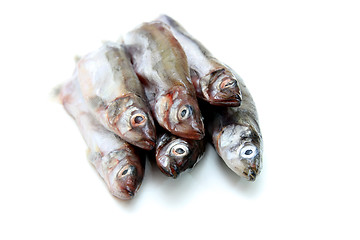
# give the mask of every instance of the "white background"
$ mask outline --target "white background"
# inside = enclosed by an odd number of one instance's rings
[[[1,106],[0,229],[0,239],[135,239],[155,237],[161,239],[211,238],[257,239],[359,239],[360,120],[359,116],[360,46],[360,9],[357,1],[120,1],[31,1],[2,1],[0,5],[0,40]],[[134,200],[125,202],[116,199],[109,194],[105,185],[85,156],[86,147],[74,123],[57,102],[50,98],[51,89],[69,78],[74,67],[74,56],[86,54],[100,46],[102,40],[115,40],[142,22],[150,20],[165,12],[177,20],[218,58],[228,64],[240,74],[249,88],[257,105],[264,139],[264,163],[263,172],[254,183],[243,181],[226,168],[209,145],[205,157],[192,172],[183,174],[176,180],[166,178],[148,164],[143,184]]]

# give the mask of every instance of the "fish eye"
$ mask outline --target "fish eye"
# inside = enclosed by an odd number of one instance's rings
[[[131,118],[131,125],[134,127],[143,126],[145,124],[146,120],[146,118],[144,114],[138,113],[136,114],[134,114]]]
[[[184,106],[180,108],[178,115],[178,116],[180,120],[184,120],[188,118],[192,113],[192,107],[189,105],[184,105]]]
[[[178,157],[186,156],[189,152],[189,151],[188,147],[184,144],[177,144],[172,147],[170,153],[171,151],[171,155]]]
[[[118,177],[121,177],[131,174],[136,171],[136,168],[134,166],[130,165],[127,165],[123,167],[121,171],[120,171],[118,175],[120,176]]]
[[[229,79],[229,78],[221,82],[220,87],[220,89],[224,89],[229,88],[235,86],[236,82],[237,81],[233,79]]]
[[[240,152],[241,157],[246,158],[250,158],[254,157],[257,153],[257,148],[253,145],[247,145],[243,147]]]
[[[245,151],[245,155],[250,155],[254,152],[250,149],[249,149]]]

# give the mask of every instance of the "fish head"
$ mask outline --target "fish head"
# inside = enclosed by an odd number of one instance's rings
[[[222,69],[215,72],[210,75],[210,82],[206,91],[207,91],[204,95],[208,97],[208,101],[213,105],[226,106],[231,106],[233,107],[240,106],[242,98],[238,83],[236,79],[231,72]]]
[[[200,143],[202,141],[181,138],[173,135],[169,133],[166,133],[161,136],[157,142],[156,147],[156,153],[155,155],[157,164],[160,170],[166,175],[170,177],[175,178],[182,172],[188,169],[193,167],[202,154],[204,150],[204,145]]]
[[[223,128],[221,132],[213,139],[219,154],[229,168],[237,174],[242,177],[250,181],[254,181],[261,170],[262,164],[262,152],[261,137],[256,130],[247,125],[232,124],[234,125],[229,125]]]
[[[121,103],[118,104],[118,114],[116,114],[116,118],[112,124],[116,129],[120,137],[126,141],[136,146],[147,150],[151,150],[155,146],[156,138],[156,134],[155,125],[149,109],[143,102],[139,97],[129,97],[121,100]]]
[[[199,140],[204,137],[204,127],[201,114],[196,97],[195,95],[189,94],[187,91],[177,90],[163,96],[162,96],[160,100],[156,102],[155,111],[156,116],[160,125],[175,135],[186,138]]]
[[[132,199],[138,190],[142,182],[144,174],[144,168],[143,164],[140,160],[137,155],[132,154],[126,150],[112,151],[109,163],[111,163],[107,167],[108,171],[110,171],[108,175],[109,177],[109,188],[112,194],[117,197],[121,199]]]

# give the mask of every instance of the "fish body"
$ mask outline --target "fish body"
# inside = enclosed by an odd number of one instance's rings
[[[74,75],[72,80],[63,86],[60,95],[63,106],[68,113],[75,121],[89,149],[89,159],[96,169],[107,185],[110,192],[116,197],[123,199],[132,199],[138,190],[142,182],[144,174],[144,168],[145,160],[144,155],[140,154],[140,150],[135,148],[130,144],[121,139],[114,133],[106,129],[94,118],[85,102],[83,98],[77,81],[77,77]]]
[[[247,88],[241,78],[236,75],[242,91],[242,97],[243,97],[241,106],[224,108],[211,106],[207,104],[203,109],[208,113],[206,126],[216,151],[230,169],[240,176],[250,181],[254,181],[260,172],[262,167],[262,153],[263,149],[262,144],[262,136],[260,130],[255,104]]]
[[[154,116],[161,127],[166,129],[175,135],[198,140],[204,138],[204,128],[200,111],[196,97],[195,90],[190,81],[190,74],[185,53],[166,25],[159,22],[153,23],[146,23],[125,35],[124,40],[126,47],[131,55],[133,66],[143,86]]]
[[[154,123],[150,111],[143,88],[133,69],[124,47],[117,43],[107,42],[102,47],[79,60],[78,65],[78,78],[83,96],[89,108],[97,119],[109,130],[115,133],[128,142],[143,149],[150,150],[155,146],[155,140],[156,136]]]
[[[157,20],[168,25],[173,34],[182,46],[187,57],[191,75],[191,80],[196,90],[197,96],[213,105],[226,106],[239,106],[242,98],[237,80],[230,68],[215,58],[200,42],[195,39],[181,26],[173,19],[166,15],[162,15]]]
[[[205,149],[205,139],[197,140],[182,138],[174,135],[168,132],[164,132],[159,134],[156,145],[155,156],[157,165],[162,172],[166,175],[170,177],[175,178],[181,173],[188,169],[193,168],[196,163],[201,159],[204,153]]]

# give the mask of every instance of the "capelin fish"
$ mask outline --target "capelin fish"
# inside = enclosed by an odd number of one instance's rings
[[[208,104],[204,105],[203,111],[208,113],[206,120],[206,127],[212,139],[212,142],[216,150],[228,167],[238,175],[250,181],[254,181],[260,172],[262,167],[262,137],[259,126],[256,108],[253,100],[247,88],[241,78],[236,75],[242,91],[242,103],[240,107],[232,107],[224,108],[211,106]]]
[[[124,42],[132,58],[133,66],[143,86],[154,116],[159,124],[161,126],[177,136],[200,140],[204,137],[204,128],[200,111],[196,97],[195,90],[190,81],[190,75],[186,57],[182,48],[178,42],[171,33],[167,26],[159,22],[154,23],[146,23],[124,36]]]
[[[157,140],[156,146],[155,157],[157,165],[162,172],[166,175],[173,178],[177,178],[179,175],[181,173],[188,169],[193,168],[196,163],[201,159],[205,150],[205,140],[195,140],[178,137],[168,132],[162,132]]]
[[[126,200],[134,197],[142,182],[144,174],[145,156],[140,149],[136,149],[130,144],[122,140],[115,134],[106,129],[94,118],[86,104],[80,91],[76,77],[74,75],[72,80],[63,86],[60,94],[60,98],[65,109],[68,113],[75,121],[89,149],[89,159],[105,182],[111,194],[118,198]]]
[[[166,15],[162,15],[156,20],[166,24],[169,26],[172,32],[183,48],[187,56],[191,75],[191,80],[196,90],[197,96],[213,105],[226,106],[239,106],[242,98],[238,83],[236,78],[230,69],[224,64],[212,56],[212,55],[200,42],[195,39],[181,26],[173,19]]]
[[[133,69],[124,47],[117,43],[107,42],[102,47],[79,60],[78,65],[78,78],[83,96],[94,116],[109,130],[115,133],[128,142],[143,149],[150,150],[155,146],[156,136],[154,123],[150,111],[143,88]]]

